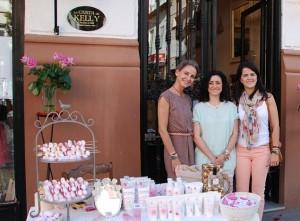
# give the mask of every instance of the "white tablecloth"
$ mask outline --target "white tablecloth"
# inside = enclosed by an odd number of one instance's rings
[[[113,217],[108,219],[100,215],[100,213],[96,210],[88,212],[84,211],[83,209],[79,209],[75,210],[71,208],[70,209],[70,220],[73,221],[99,221],[103,220],[104,221],[123,221],[123,213],[126,211],[121,211],[118,216]],[[204,216],[198,217],[187,217],[182,220],[183,221],[200,221],[198,220],[205,221],[228,221],[220,215],[217,215],[211,218],[208,218]],[[30,212],[34,210],[34,207],[31,207],[30,211],[28,212],[27,221],[35,221],[35,219],[30,217]],[[148,219],[146,214],[142,212],[142,216],[141,221],[147,221]],[[259,218],[257,214],[256,217],[252,220],[250,221],[259,221]],[[61,210],[59,211],[65,214],[66,214],[66,209],[65,210]]]

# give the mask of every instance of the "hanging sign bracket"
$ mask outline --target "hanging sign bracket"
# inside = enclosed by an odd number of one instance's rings
[[[57,24],[57,0],[54,0],[54,33],[57,35],[59,35],[59,26]]]

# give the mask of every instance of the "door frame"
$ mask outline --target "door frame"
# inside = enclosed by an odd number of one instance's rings
[[[25,149],[24,126],[24,89],[23,66],[20,61],[20,59],[24,53],[24,31],[25,9],[25,0],[12,0],[13,30],[13,35],[12,39],[13,45],[13,49],[12,53],[13,59],[13,110],[14,114],[13,116],[14,138],[14,160],[15,180],[15,184],[17,204],[17,209],[16,220],[25,220],[27,212],[26,197],[26,187],[25,164]]]
[[[140,144],[141,174],[145,176],[146,170],[146,165],[144,160],[147,156],[146,155],[144,137],[145,132],[146,134],[147,110],[146,98],[147,96],[147,87],[146,89],[147,81],[147,76],[148,54],[148,8],[149,0],[138,0],[139,7],[138,20],[138,39],[139,43],[140,65]]]

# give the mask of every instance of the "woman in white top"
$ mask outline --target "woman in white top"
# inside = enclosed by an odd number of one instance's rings
[[[237,70],[237,81],[235,85],[235,99],[238,105],[239,125],[239,133],[237,149],[236,186],[237,191],[248,192],[249,188],[250,177],[252,177],[252,192],[261,196],[261,201],[259,211],[260,219],[262,218],[264,203],[264,194],[266,178],[269,168],[269,166],[278,166],[281,153],[280,151],[279,130],[279,120],[277,108],[274,98],[271,94],[266,92],[266,90],[261,81],[259,71],[253,63],[245,62],[240,64]],[[270,150],[270,134],[271,132],[272,145]]]

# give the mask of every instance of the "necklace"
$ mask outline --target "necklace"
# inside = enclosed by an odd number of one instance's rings
[[[179,95],[181,96],[182,95],[182,91],[181,93],[175,86],[172,86],[174,89],[178,94]]]

